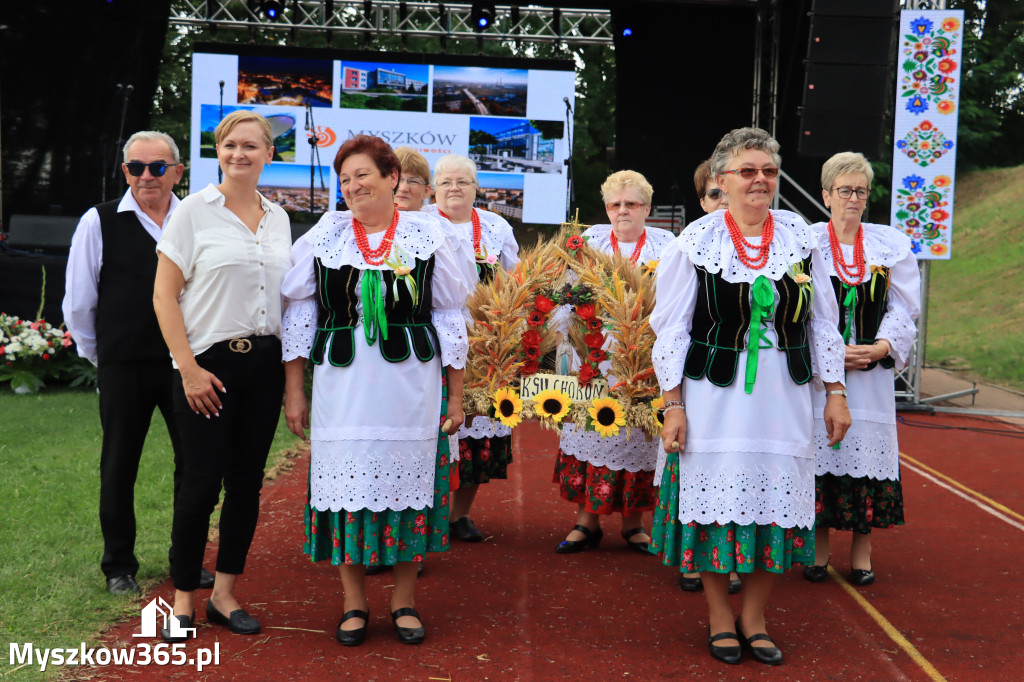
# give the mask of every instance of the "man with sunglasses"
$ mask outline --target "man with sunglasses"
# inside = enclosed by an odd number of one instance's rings
[[[138,131],[124,145],[122,169],[129,188],[121,198],[92,207],[81,218],[72,240],[66,274],[66,291],[62,306],[65,322],[76,343],[78,353],[98,367],[99,405],[103,439],[101,449],[100,522],[105,545],[101,565],[110,594],[140,594],[136,577],[139,566],[134,550],[136,535],[134,491],[142,450],[154,409],[159,408],[168,427],[175,462],[174,485],[176,497],[183,471],[180,466],[181,449],[174,418],[171,394],[173,376],[170,356],[157,323],[152,301],[157,259],[155,245],[180,200],[171,191],[184,174],[177,147],[171,136],[155,131]],[[204,570],[204,587],[212,586],[213,576]]]

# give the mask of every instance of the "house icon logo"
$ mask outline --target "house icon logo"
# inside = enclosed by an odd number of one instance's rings
[[[142,632],[133,634],[132,637],[153,638],[159,636],[161,627],[169,627],[169,634],[173,637],[186,637],[190,635],[194,637],[196,633],[196,628],[183,628],[177,619],[173,615],[173,609],[164,599],[157,597],[148,603],[141,611]]]

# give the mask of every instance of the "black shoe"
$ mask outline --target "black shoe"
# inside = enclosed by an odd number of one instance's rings
[[[730,579],[728,589],[728,594],[735,594],[739,593],[742,589],[742,583],[738,576],[736,579]]]
[[[728,664],[736,664],[740,663],[742,656],[741,646],[737,645],[733,646],[718,646],[713,643],[725,639],[739,639],[735,633],[729,632],[724,632],[717,635],[711,636],[709,631],[708,647],[712,657]]]
[[[696,592],[701,590],[703,586],[702,581],[700,577],[692,578],[688,577],[684,574],[681,574],[679,580],[679,586],[683,591],[690,592]]]
[[[183,615],[176,615],[172,617],[178,620],[179,628],[192,630],[180,636],[172,636],[170,632],[169,626],[162,627],[160,635],[163,641],[167,643],[178,643],[183,642],[190,638],[195,636],[195,625],[194,627],[195,614],[194,609],[191,616]]]
[[[211,589],[214,587],[215,579],[215,574],[204,568],[202,568],[198,585],[198,589]]]
[[[861,587],[871,585],[875,580],[875,575],[872,569],[865,570],[859,569],[852,569],[851,574],[851,583],[856,586]]]
[[[765,633],[755,634],[748,638],[744,636],[739,618],[738,618],[735,624],[738,639],[742,646],[747,646],[750,650],[754,658],[760,662],[767,665],[778,665],[782,663],[783,659],[782,653],[771,638]],[[754,641],[767,641],[773,645],[769,647],[753,647],[750,643]]]
[[[141,594],[141,589],[136,580],[135,576],[131,574],[129,574],[106,579],[106,588],[109,593],[116,596],[135,596]]]
[[[563,540],[556,548],[556,553],[566,554],[577,553],[587,549],[595,549],[599,546],[603,536],[603,530],[599,527],[595,532],[584,526],[578,524],[572,529],[582,533],[586,537],[582,540],[578,541]]]
[[[343,614],[338,624],[336,631],[336,638],[343,646],[356,646],[362,643],[365,639],[369,622],[368,611],[360,610],[351,610]],[[340,627],[343,623],[352,618],[360,618],[364,620],[364,624],[361,628],[353,630],[344,630]]]
[[[803,567],[803,577],[808,581],[814,583],[821,583],[826,579],[827,575],[827,564],[824,566],[813,565]]]
[[[646,532],[641,526],[627,531],[622,531],[621,535],[631,549],[646,555],[651,555],[649,547],[649,542],[637,543],[628,541],[630,538],[638,534],[645,534]]]
[[[365,575],[369,576],[376,575],[384,572],[388,567],[387,565],[383,564],[377,564],[375,565],[370,565],[366,566],[365,571]]]
[[[398,639],[402,644],[418,644],[423,642],[425,638],[425,628],[421,625],[420,627],[408,628],[402,627],[397,625],[398,618],[405,616],[411,616],[420,619],[419,615],[414,608],[408,607],[404,607],[396,610],[390,614],[395,623],[395,627]]]
[[[464,517],[451,524],[451,529],[454,536],[461,541],[465,542],[478,543],[484,541],[480,532],[473,523],[469,517]]]
[[[261,627],[258,621],[242,609],[233,610],[229,617],[224,616],[213,604],[212,599],[208,599],[206,606],[206,615],[208,620],[212,623],[228,627],[231,632],[238,634],[256,634],[260,632]]]

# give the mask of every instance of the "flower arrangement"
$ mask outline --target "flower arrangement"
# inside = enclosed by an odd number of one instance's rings
[[[0,382],[9,381],[14,390],[20,392],[37,392],[43,385],[46,378],[58,378],[67,367],[66,361],[70,355],[66,350],[73,343],[69,332],[53,326],[42,319],[31,321],[0,313],[0,378]]]

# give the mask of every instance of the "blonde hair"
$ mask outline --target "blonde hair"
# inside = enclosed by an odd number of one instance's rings
[[[865,176],[869,188],[873,179],[873,170],[870,163],[864,155],[860,153],[847,151],[835,154],[824,163],[821,175],[822,188],[827,192],[832,192],[834,180],[840,175],[860,173]]]
[[[234,127],[241,123],[250,122],[256,123],[260,128],[267,147],[269,148],[273,146],[273,138],[271,128],[269,122],[261,115],[253,111],[245,110],[239,110],[226,115],[217,126],[214,132],[216,145],[219,145],[225,136],[227,136]]]
[[[629,170],[623,170],[610,174],[600,188],[602,199],[605,203],[609,202],[612,195],[626,188],[634,188],[639,192],[645,205],[650,205],[653,197],[653,188],[643,175],[635,171]]]
[[[393,150],[400,160],[401,166],[401,172],[403,176],[409,176],[418,177],[423,179],[430,183],[431,177],[429,165],[425,158],[421,154],[410,147],[406,146],[402,146]]]

